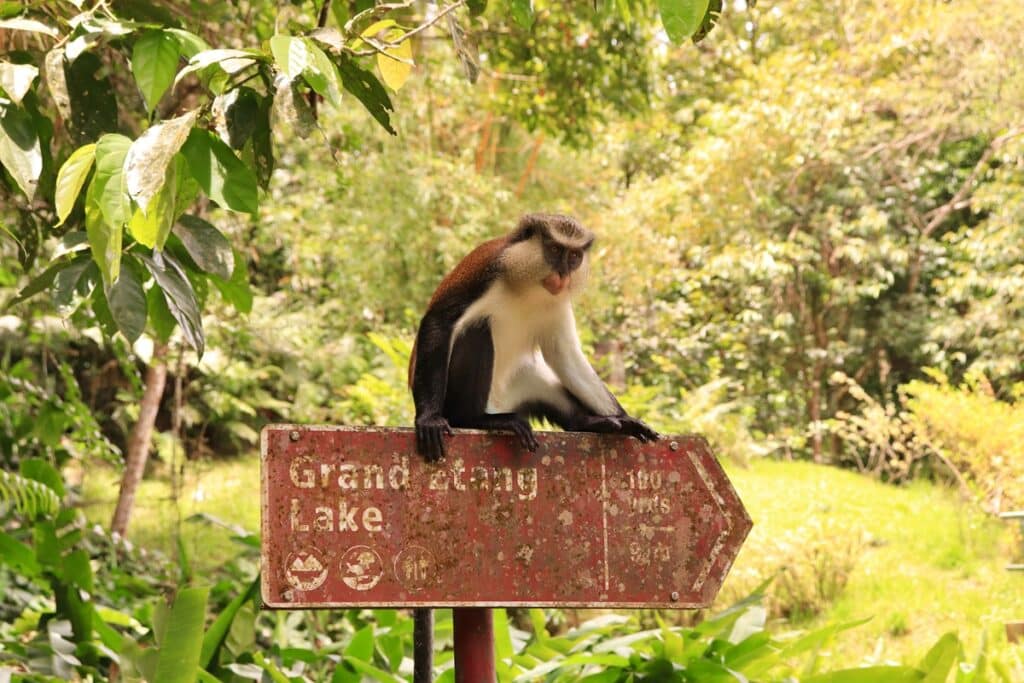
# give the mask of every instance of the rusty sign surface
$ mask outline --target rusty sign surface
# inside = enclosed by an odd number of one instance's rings
[[[270,425],[262,431],[262,598],[267,607],[286,608],[342,606],[505,606],[704,607],[711,603],[753,523],[703,437],[666,437],[648,445],[631,438],[575,433],[537,433],[540,449],[530,454],[509,434],[460,431],[448,439],[448,458],[430,465],[414,452],[414,431],[402,429]]]

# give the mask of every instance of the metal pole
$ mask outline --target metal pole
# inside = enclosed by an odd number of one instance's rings
[[[413,655],[414,665],[413,683],[432,683],[433,663],[433,629],[434,623],[433,610],[429,608],[414,609]]]
[[[496,679],[493,621],[492,611],[487,608],[454,608],[453,612],[454,624],[454,658],[456,683],[495,683]]]

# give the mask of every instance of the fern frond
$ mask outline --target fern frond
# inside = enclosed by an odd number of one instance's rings
[[[10,506],[23,516],[31,518],[56,515],[60,506],[60,497],[52,489],[37,481],[24,477],[17,473],[0,470],[0,506],[6,507]]]

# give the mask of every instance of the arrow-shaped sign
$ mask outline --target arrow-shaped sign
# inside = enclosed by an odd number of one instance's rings
[[[263,599],[266,606],[282,608],[361,606],[399,607],[442,606],[706,607],[713,601],[752,523],[742,504],[703,437],[666,437],[648,445],[631,438],[575,433],[537,433],[540,448],[534,453],[523,450],[514,437],[505,434],[459,431],[449,439],[447,459],[431,465],[415,454],[413,431],[398,429],[271,425],[262,434]]]

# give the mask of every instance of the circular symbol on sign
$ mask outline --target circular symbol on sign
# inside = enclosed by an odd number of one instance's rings
[[[343,582],[352,589],[360,591],[370,590],[379,582],[384,572],[384,566],[378,554],[368,546],[358,545],[349,548],[342,557],[340,564]]]
[[[404,549],[395,557],[394,564],[396,577],[403,586],[411,592],[420,590],[433,582],[435,574],[435,564],[433,555],[426,549],[417,545],[411,545]]]
[[[293,588],[304,591],[311,591],[321,586],[326,578],[327,574],[327,569],[320,556],[314,551],[299,551],[291,554],[287,557],[285,567],[285,576],[287,581]]]

